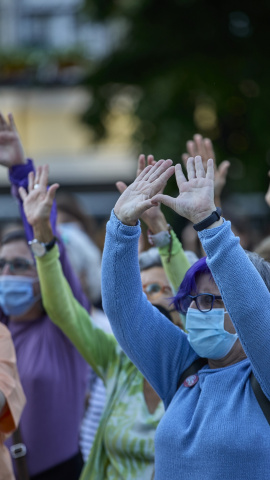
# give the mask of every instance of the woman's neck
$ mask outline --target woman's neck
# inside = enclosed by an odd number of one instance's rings
[[[213,369],[221,368],[229,366],[239,362],[243,360],[247,357],[244,351],[240,342],[239,338],[238,337],[235,343],[229,352],[226,356],[220,359],[216,360],[212,359],[208,359],[208,363],[210,368]]]

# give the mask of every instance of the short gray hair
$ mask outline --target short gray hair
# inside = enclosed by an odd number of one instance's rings
[[[265,260],[259,255],[255,252],[251,252],[246,250],[246,253],[252,263],[260,275],[269,291],[270,291],[270,263]]]
[[[139,254],[139,261],[140,271],[155,267],[162,267],[161,257],[160,257],[158,249],[159,248],[153,247]]]
[[[159,252],[158,248],[154,247],[153,247],[139,254],[139,261],[140,271],[142,271],[150,268],[162,266],[161,258]],[[192,251],[184,251],[185,254],[191,266],[192,265],[198,260],[198,259],[197,255]]]

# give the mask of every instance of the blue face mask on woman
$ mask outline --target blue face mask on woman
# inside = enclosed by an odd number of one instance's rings
[[[0,276],[0,307],[6,315],[10,316],[14,316],[21,315],[29,311],[36,301],[41,298],[41,294],[34,296],[33,285],[39,278],[35,278],[23,276],[7,276]]]
[[[214,359],[220,359],[226,356],[233,346],[238,337],[237,334],[231,334],[224,329],[224,316],[225,312],[223,308],[212,309],[210,312],[202,312],[199,310],[192,308],[188,308],[186,318],[186,328],[188,332],[188,340],[192,348],[200,357]]]

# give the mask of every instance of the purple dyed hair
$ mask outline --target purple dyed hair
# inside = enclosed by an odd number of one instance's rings
[[[184,278],[180,286],[176,295],[173,299],[173,303],[175,307],[175,309],[181,312],[180,302],[181,300],[192,292],[197,293],[197,288],[196,281],[200,276],[204,274],[208,274],[210,278],[214,281],[210,270],[206,262],[206,257],[203,257],[193,264],[186,273]]]

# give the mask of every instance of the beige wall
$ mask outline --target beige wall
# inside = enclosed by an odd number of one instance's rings
[[[136,168],[136,157],[131,148],[130,137],[134,125],[130,118],[122,113],[113,113],[109,122],[110,137],[98,147],[94,147],[91,143],[91,131],[80,122],[79,118],[89,101],[89,97],[83,89],[76,87],[69,88],[29,89],[0,88],[0,110],[5,114],[13,112],[19,132],[22,138],[26,155],[35,159],[35,164],[49,163],[51,180],[66,183],[84,183],[111,182],[121,179],[133,179]],[[6,173],[0,169],[0,183],[6,183]]]

